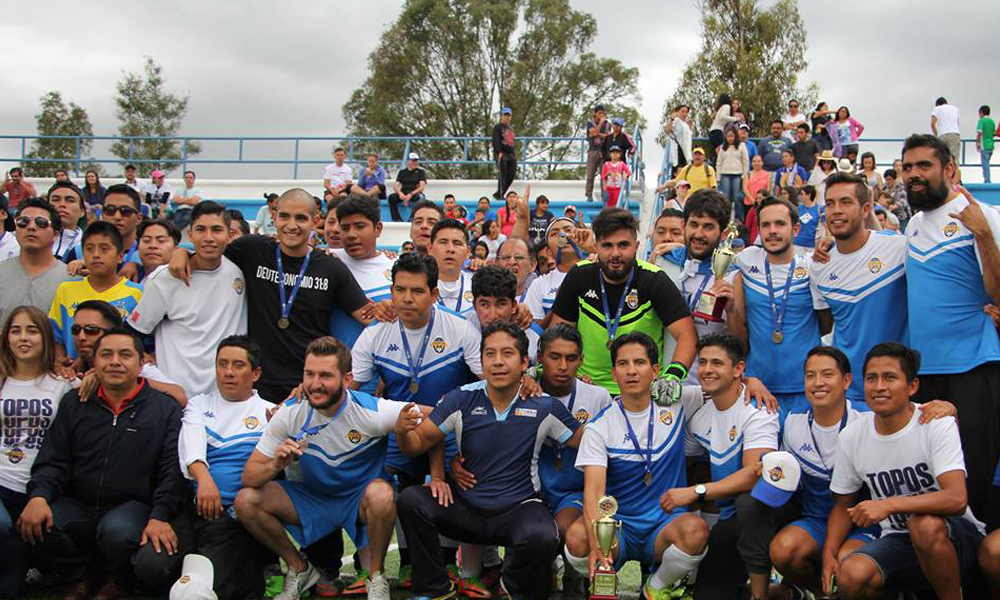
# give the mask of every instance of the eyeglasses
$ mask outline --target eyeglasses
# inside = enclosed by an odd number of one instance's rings
[[[119,212],[123,217],[128,217],[138,213],[138,212],[135,208],[128,206],[123,206],[107,205],[103,207],[103,213],[112,216]]]
[[[33,221],[36,226],[40,229],[45,229],[50,228],[51,222],[48,218],[40,216],[31,217],[27,216],[19,216],[14,221],[17,228],[26,228]]]
[[[94,335],[108,331],[108,329],[93,324],[83,325],[75,324],[71,326],[71,334],[75,336],[80,334],[81,331],[88,335]]]

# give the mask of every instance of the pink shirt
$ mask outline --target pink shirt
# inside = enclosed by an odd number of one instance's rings
[[[631,174],[629,167],[624,161],[620,161],[616,162],[608,161],[603,164],[602,171],[602,178],[605,188],[618,189],[622,188],[626,180]]]
[[[749,195],[744,197],[744,204],[749,206],[754,204],[754,200],[758,191],[762,189],[767,190],[770,185],[771,175],[768,171],[762,170],[755,172],[751,170],[747,184]]]

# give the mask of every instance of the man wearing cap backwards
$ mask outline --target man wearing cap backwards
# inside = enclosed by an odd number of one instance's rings
[[[749,571],[752,599],[759,600],[766,598],[771,565],[767,547],[778,528],[780,517],[777,511],[751,496],[750,492],[758,478],[758,465],[763,455],[777,449],[779,426],[777,416],[740,400],[744,393],[742,378],[745,370],[744,349],[739,340],[732,335],[721,333],[704,336],[698,343],[698,376],[702,390],[710,399],[690,418],[687,443],[689,453],[695,454],[708,451],[710,458],[711,481],[691,487],[675,487],[666,491],[661,498],[661,506],[668,511],[713,499],[717,503],[721,519],[713,528],[709,537],[709,552],[701,564],[695,587],[695,599],[731,599],[742,587]]]
[[[932,590],[941,600],[958,600],[963,597],[962,588],[976,567],[976,556],[985,528],[974,516],[967,502],[965,462],[956,418],[948,416],[923,425],[924,417],[911,400],[919,388],[920,353],[894,341],[875,345],[865,356],[864,371],[865,398],[872,412],[865,413],[841,432],[830,487],[835,502],[828,518],[821,579],[824,593],[830,593],[835,584],[842,599],[885,597],[888,592],[926,592]],[[839,551],[852,526],[881,525],[882,536],[838,562]],[[858,493],[866,486],[873,499],[858,502]]]
[[[661,508],[659,504],[660,489],[686,486],[683,432],[688,417],[684,402],[667,407],[652,406],[650,386],[659,373],[658,347],[654,340],[644,333],[632,331],[615,340],[611,347],[613,374],[622,396],[600,410],[586,426],[574,466],[584,472],[583,515],[572,524],[566,533],[565,555],[569,565],[585,576],[592,576],[600,561],[605,560],[619,569],[629,560],[639,560],[645,568],[656,567],[642,589],[642,598],[650,600],[663,600],[674,597],[669,587],[697,566],[704,556],[709,534],[706,522],[680,505]],[[617,519],[621,521],[620,547],[603,557],[591,524],[598,516],[598,499],[606,495],[614,496],[618,503]],[[702,402],[697,388],[689,388],[697,402]]]
[[[586,228],[578,228],[574,221],[566,217],[559,217],[550,222],[545,232],[547,247],[555,261],[555,268],[534,280],[529,287],[524,301],[530,310],[535,321],[546,328],[550,320],[549,314],[555,301],[557,292],[570,269],[592,252],[596,251],[592,231]]]
[[[512,111],[510,107],[505,107],[501,110],[499,122],[494,126],[492,134],[492,146],[494,155],[498,165],[498,190],[492,196],[497,199],[503,198],[515,177],[517,165],[514,130],[510,125],[512,118]]]
[[[593,201],[593,180],[595,175],[599,175],[604,161],[604,155],[603,148],[605,140],[611,133],[611,127],[606,118],[606,114],[603,105],[599,104],[594,106],[592,119],[587,122],[585,128],[587,132],[588,144],[587,161],[585,181],[585,195],[587,201]],[[601,182],[601,188],[603,196],[603,182]]]
[[[424,199],[424,194],[427,184],[426,172],[418,166],[420,156],[415,152],[410,152],[407,157],[407,167],[397,173],[393,184],[394,192],[388,198],[391,216],[394,222],[405,222],[399,211],[399,205],[402,201],[404,206],[409,206],[412,202],[416,202]]]

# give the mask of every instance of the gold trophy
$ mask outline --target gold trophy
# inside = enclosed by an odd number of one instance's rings
[[[592,522],[593,531],[603,558],[596,566],[591,583],[591,600],[618,600],[617,588],[618,578],[613,566],[613,552],[618,546],[618,533],[621,523],[613,518],[617,511],[619,505],[613,496],[602,496],[597,503],[597,513],[599,518]]]
[[[725,233],[725,237],[713,252],[712,259],[712,271],[716,281],[723,280],[737,254],[732,249],[732,242],[738,235],[738,230],[734,223],[730,223]],[[693,316],[714,322],[723,322],[722,315],[728,298],[719,298],[710,291],[706,290],[701,293],[695,309],[692,313]]]

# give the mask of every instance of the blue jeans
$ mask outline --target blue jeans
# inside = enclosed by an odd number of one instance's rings
[[[984,149],[980,151],[982,168],[983,172],[984,183],[991,183],[990,168],[990,163],[993,152],[993,150],[988,150]]]
[[[720,190],[730,201],[734,206],[741,202],[741,192],[742,176],[733,174],[722,174],[720,177]]]
[[[28,566],[28,550],[26,545],[21,539],[16,530],[16,522],[27,501],[27,496],[0,486],[0,558],[0,598],[17,598],[21,593]]]

